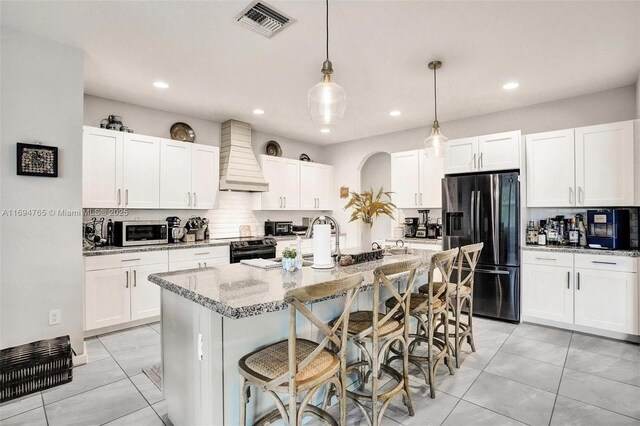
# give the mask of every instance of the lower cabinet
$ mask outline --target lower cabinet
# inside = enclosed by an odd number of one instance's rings
[[[575,324],[585,326],[631,334],[638,334],[638,293],[637,274],[635,273],[575,268],[575,275],[576,284],[575,289]]]
[[[89,331],[160,316],[160,287],[148,281],[148,275],[163,272],[197,268],[229,263],[229,246],[196,248],[166,251],[138,252],[127,254],[120,254],[85,257],[85,331]]]
[[[530,264],[524,264],[522,268],[523,296],[523,315],[570,324],[573,324],[573,268]]]
[[[625,257],[581,254],[560,254],[544,252],[524,252],[522,269],[523,315],[526,321],[546,320],[564,324],[571,329],[587,329],[594,332],[601,330],[632,335],[640,334],[638,309],[639,304],[637,266],[638,259]]]

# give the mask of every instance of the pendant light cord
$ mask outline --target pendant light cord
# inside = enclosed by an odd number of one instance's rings
[[[328,4],[328,0],[326,0],[326,59],[328,62],[329,58],[329,17]]]
[[[436,67],[434,66],[434,111],[434,120],[437,121],[437,88],[436,71]]]

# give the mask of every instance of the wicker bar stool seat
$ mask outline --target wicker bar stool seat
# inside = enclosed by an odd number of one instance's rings
[[[456,297],[457,291],[457,283],[448,283],[449,295],[450,298]],[[440,282],[434,282],[433,289],[435,294],[441,293],[441,289],[444,287],[444,283]],[[428,284],[424,284],[418,288],[419,293],[424,294],[428,293]],[[470,287],[464,286],[460,290],[460,295],[470,295]]]
[[[286,373],[289,369],[288,358],[288,340],[284,340],[246,355],[239,362],[239,368],[243,376],[251,379],[257,384],[265,384]],[[296,381],[299,391],[307,390],[319,381],[325,380],[338,372],[340,365],[340,360],[337,354],[331,349],[323,348],[319,354],[304,368],[296,374]],[[299,363],[308,356],[318,347],[317,343],[304,339],[296,339],[296,362]],[[289,382],[287,381],[280,384],[284,391],[288,390]]]
[[[428,296],[421,294],[412,294],[410,301],[410,315],[426,312],[427,308],[426,303]],[[433,308],[435,312],[439,312],[443,310],[445,303],[439,299],[434,299],[433,302]],[[392,297],[386,300],[385,305],[389,310],[393,309],[397,304],[397,300]],[[404,296],[404,293],[400,294]]]
[[[242,357],[238,363],[238,369],[242,382],[240,400],[240,424],[246,426],[247,405],[251,396],[250,387],[254,386],[272,398],[276,408],[254,421],[255,425],[269,425],[281,418],[287,426],[301,426],[305,417],[311,415],[330,425],[346,424],[346,369],[347,337],[337,335],[336,330],[340,327],[348,327],[350,312],[364,278],[361,273],[322,283],[291,289],[285,294],[285,299],[289,306],[289,335],[287,339],[254,351]],[[318,300],[344,295],[344,304],[342,313],[332,328],[328,325],[305,305]],[[323,338],[320,343],[297,337],[298,313],[310,322]],[[340,403],[340,419],[339,423],[326,410],[329,395],[337,395]],[[320,408],[312,403],[317,392],[326,387],[324,402]],[[288,404],[284,403],[278,393],[288,395]]]
[[[373,320],[373,311],[356,311],[350,314],[350,320],[348,326],[348,335],[356,335],[369,328],[370,328]],[[395,319],[391,319],[379,328],[379,335],[384,336],[402,329],[402,323]],[[381,320],[384,318],[384,314],[378,314],[378,319]],[[335,320],[332,320],[329,324],[333,326]]]

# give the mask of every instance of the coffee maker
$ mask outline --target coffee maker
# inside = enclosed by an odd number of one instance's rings
[[[420,238],[427,238],[428,234],[428,229],[427,231],[429,220],[429,211],[431,210],[418,210],[418,213],[421,214],[421,218],[416,230],[416,234],[415,237]]]
[[[629,210],[619,209],[603,209],[601,210],[587,210],[587,244],[610,249],[630,249],[630,217]]]
[[[408,217],[410,218],[405,218],[405,223],[404,227],[405,231],[405,237],[409,238],[413,238],[416,237],[416,231],[417,233],[419,219],[416,217]]]
[[[168,243],[175,243],[179,242],[182,236],[180,231],[181,227],[180,228],[181,221],[179,217],[175,216],[171,216],[166,218],[168,225]]]

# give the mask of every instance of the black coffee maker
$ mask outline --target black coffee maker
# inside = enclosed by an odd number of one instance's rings
[[[181,222],[180,218],[176,216],[172,216],[165,218],[168,223],[168,243],[175,243],[180,241],[180,231],[181,225],[180,227]]]
[[[417,229],[418,231],[419,218],[415,217],[407,217],[409,218],[405,218],[405,223],[404,227],[405,231],[405,237],[409,238],[413,238],[416,237]]]

